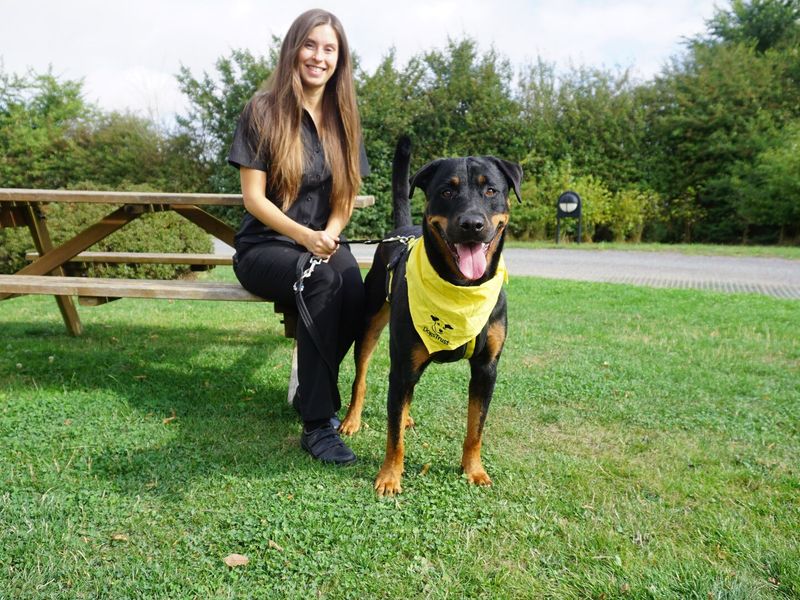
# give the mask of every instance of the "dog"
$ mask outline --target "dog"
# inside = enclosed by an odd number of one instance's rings
[[[356,374],[349,407],[339,431],[350,436],[360,428],[369,362],[385,325],[390,324],[390,365],[386,456],[374,486],[379,495],[400,494],[404,459],[404,429],[413,424],[409,411],[415,385],[431,362],[454,362],[468,357],[471,369],[467,431],[460,464],[470,483],[490,486],[492,481],[482,466],[480,454],[483,428],[496,383],[498,361],[506,339],[507,311],[501,256],[510,209],[509,194],[512,189],[520,202],[521,166],[492,156],[437,159],[425,165],[409,179],[411,146],[408,138],[400,138],[395,151],[392,176],[394,232],[376,248],[375,259],[365,279],[366,295],[366,318],[362,336],[355,343]],[[410,199],[416,187],[423,189],[426,200],[421,228],[411,225]],[[478,333],[465,342],[456,337],[456,322],[473,313],[479,314],[465,330]],[[451,306],[448,298],[469,296],[469,306]],[[417,237],[412,250],[396,238]],[[421,306],[437,293],[446,300]],[[487,296],[480,302],[472,302],[472,298]]]

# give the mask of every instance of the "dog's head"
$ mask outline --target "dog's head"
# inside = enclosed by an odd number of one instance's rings
[[[416,186],[425,191],[426,201],[423,224],[423,233],[431,264],[444,279],[459,285],[477,285],[494,276],[502,247],[510,210],[509,195],[512,188],[517,198],[521,201],[520,187],[522,176],[521,165],[490,156],[438,159],[427,164],[411,177],[411,193]]]

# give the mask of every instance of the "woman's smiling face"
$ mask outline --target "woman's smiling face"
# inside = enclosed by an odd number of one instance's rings
[[[335,71],[338,62],[339,44],[338,37],[335,30],[328,24],[318,26],[312,29],[302,46],[298,54],[298,68],[304,89],[308,91],[320,88],[325,86]]]

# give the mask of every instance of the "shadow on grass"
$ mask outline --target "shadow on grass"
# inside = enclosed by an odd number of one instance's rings
[[[0,369],[0,381],[7,380],[9,389],[35,393],[49,404],[56,395],[61,403],[58,414],[48,413],[52,450],[65,446],[59,435],[67,435],[71,443],[81,445],[88,471],[78,477],[104,477],[122,493],[182,496],[211,478],[283,480],[305,462],[305,469],[319,469],[299,448],[300,424],[294,411],[285,401],[291,362],[291,342],[258,323],[246,332],[241,327],[185,326],[92,325],[80,338],[71,338],[51,325],[16,322],[4,322],[5,350],[24,352],[25,366],[18,372],[4,373]],[[71,432],[64,433],[62,423],[69,420]],[[368,460],[365,466],[371,473],[376,467]],[[43,406],[33,410],[49,410]]]

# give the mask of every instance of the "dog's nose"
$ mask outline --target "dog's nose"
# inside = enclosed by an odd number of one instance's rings
[[[475,232],[479,232],[485,227],[484,219],[478,216],[472,216],[464,215],[458,220],[459,227],[464,231],[470,233]]]

